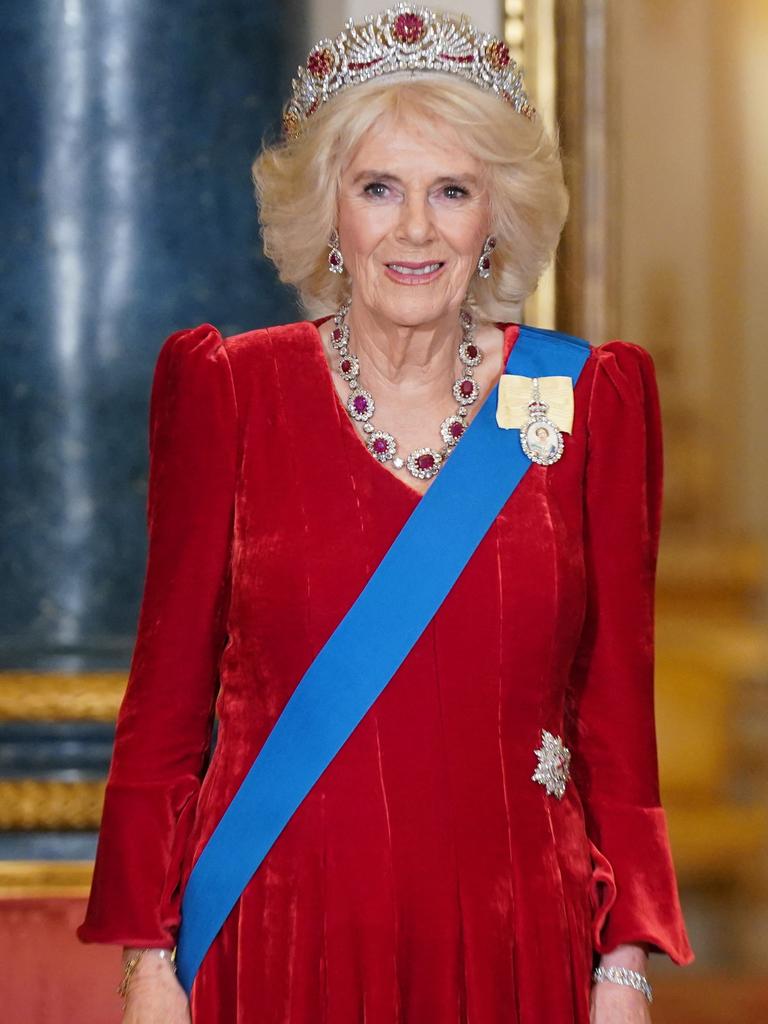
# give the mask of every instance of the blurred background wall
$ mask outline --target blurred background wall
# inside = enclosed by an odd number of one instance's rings
[[[1,25],[4,160],[0,168],[0,407],[3,498],[0,522],[0,951],[16,968],[4,976],[14,1022],[117,1021],[117,949],[79,946],[72,936],[87,888],[115,714],[124,685],[143,579],[147,404],[154,356],[170,331],[208,320],[226,334],[302,315],[261,255],[248,168],[264,132],[275,132],[292,72],[311,42],[376,7],[356,0],[270,2],[137,0],[8,0]],[[560,132],[572,196],[571,217],[555,264],[524,312],[529,320],[603,341],[616,336],[642,344],[655,356],[666,429],[666,502],[658,597],[657,719],[662,789],[696,964],[681,972],[662,957],[651,958],[655,1024],[768,1020],[768,628],[766,411],[768,352],[763,340],[768,311],[768,119],[768,0],[467,0],[462,6],[483,29],[502,31],[523,64],[539,109]]]
[[[538,13],[555,31],[555,118],[560,128],[574,204],[554,271],[556,324],[599,342],[616,336],[640,343],[653,353],[660,385],[665,429],[665,512],[658,585],[656,714],[662,787],[684,907],[697,962],[683,973],[664,959],[650,960],[660,996],[653,1020],[709,1022],[768,1019],[768,657],[766,543],[768,536],[768,436],[763,409],[768,379],[768,353],[764,341],[768,309],[768,196],[765,179],[768,127],[763,108],[768,92],[768,4],[763,0],[577,0],[520,4],[507,0],[507,17]]]

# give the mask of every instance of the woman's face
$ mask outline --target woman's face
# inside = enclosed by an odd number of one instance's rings
[[[472,277],[490,224],[489,199],[483,180],[483,165],[462,147],[454,131],[446,125],[444,132],[424,131],[416,119],[387,120],[373,127],[363,138],[342,176],[338,212],[338,232],[346,270],[352,278],[352,300],[380,319],[403,326],[427,325],[458,312]]]

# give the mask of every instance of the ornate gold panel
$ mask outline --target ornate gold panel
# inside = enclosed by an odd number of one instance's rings
[[[557,79],[555,17],[555,0],[505,0],[505,14],[504,35],[513,57],[523,68],[527,89],[534,105],[550,131],[554,131],[556,124],[556,85]],[[525,303],[524,318],[526,322],[547,328],[555,328],[556,300],[556,261],[542,275],[537,290]]]
[[[0,899],[52,897],[69,898],[85,898],[89,891],[93,868],[92,861],[0,861]]]
[[[101,817],[105,783],[101,781],[86,781],[68,782],[57,780],[24,779],[20,780],[0,779],[0,830],[90,830],[98,828]]]
[[[126,685],[126,674],[121,672],[75,675],[60,673],[0,672],[0,721],[19,720],[31,721],[50,720],[56,721],[79,720],[108,722],[114,720]]]
[[[72,675],[61,673],[8,672],[0,674],[0,721],[82,721],[111,722],[115,719],[126,684],[126,673],[118,672]],[[0,830],[13,831],[46,830],[97,830],[100,824],[105,781],[72,781],[37,779],[0,779]]]

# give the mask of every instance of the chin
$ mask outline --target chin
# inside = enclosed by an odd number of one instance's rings
[[[395,285],[395,294],[387,294],[378,305],[379,315],[383,315],[393,322],[405,326],[413,327],[439,320],[457,310],[461,304],[461,299],[458,295],[452,296],[441,290],[440,294],[430,294],[428,286],[404,287]]]

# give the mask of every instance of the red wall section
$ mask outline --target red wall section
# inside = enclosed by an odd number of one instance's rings
[[[5,1024],[119,1024],[122,1014],[121,1000],[116,990],[121,975],[119,946],[80,943],[74,933],[85,913],[85,901],[79,898],[0,899],[0,963],[2,967],[0,986],[0,1020]]]

